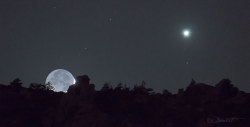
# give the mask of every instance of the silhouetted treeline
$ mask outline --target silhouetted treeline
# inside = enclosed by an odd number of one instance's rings
[[[95,84],[89,84],[89,79],[87,75],[77,77],[77,81],[75,85],[70,86],[67,93],[59,92],[52,92],[53,88],[48,84],[40,84],[32,83],[29,88],[25,88],[21,87],[22,84],[20,79],[13,80],[8,86],[4,85],[0,85],[0,127],[250,127],[249,116],[250,118],[250,94],[239,90],[233,85],[229,79],[224,79],[214,86],[207,85],[202,83],[196,83],[193,79],[187,88],[179,90],[177,94],[173,94],[166,90],[161,93],[156,93],[150,88],[146,88],[144,82],[131,88],[125,85],[119,84],[113,87],[106,83],[100,91],[95,91]]]

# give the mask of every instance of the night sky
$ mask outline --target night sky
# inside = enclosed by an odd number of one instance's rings
[[[167,89],[172,92],[176,92],[179,88],[183,88],[187,86],[193,77],[198,82],[202,82],[210,84],[214,84],[225,78],[229,78],[234,85],[245,91],[250,92],[250,4],[249,0],[0,0],[0,83],[7,84],[15,78],[20,78],[27,87],[31,82],[44,83],[48,74],[55,69],[62,68],[71,72],[75,77],[79,75],[86,74],[91,78],[91,82],[96,84],[97,90],[106,82],[110,82],[115,85],[120,82],[125,83],[131,86],[144,80],[147,82],[146,87],[151,87],[157,91],[161,91]],[[187,38],[183,38],[182,31],[188,28],[191,32],[191,36]]]

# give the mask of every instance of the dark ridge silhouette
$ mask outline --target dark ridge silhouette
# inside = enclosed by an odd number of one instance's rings
[[[120,84],[113,88],[107,82],[100,91],[95,91],[95,85],[89,83],[90,80],[88,76],[84,75],[78,77],[75,85],[70,86],[67,93],[59,92],[53,92],[52,87],[48,84],[40,84],[32,83],[29,88],[20,87],[22,84],[20,79],[13,80],[8,86],[4,85],[0,85],[0,127],[250,127],[250,94],[239,90],[233,85],[229,79],[224,79],[214,86],[207,85],[202,83],[197,83],[192,79],[190,85],[185,89],[179,89],[178,94],[173,94],[166,90],[161,93],[156,93],[150,88],[146,88],[144,81],[140,84],[130,88],[124,85]]]

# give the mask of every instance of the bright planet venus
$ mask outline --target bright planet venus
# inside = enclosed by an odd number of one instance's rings
[[[75,79],[73,75],[68,71],[64,69],[57,69],[53,71],[47,76],[45,84],[46,82],[46,84],[50,82],[50,84],[54,87],[54,91],[59,92],[61,91],[66,92],[71,85],[75,84]]]
[[[186,29],[184,31],[183,29],[183,33],[182,31],[184,37],[186,37],[184,38],[190,37],[191,33],[190,30]]]

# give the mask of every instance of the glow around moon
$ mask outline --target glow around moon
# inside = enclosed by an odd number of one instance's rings
[[[58,92],[63,91],[64,91],[64,92],[68,90],[69,86],[75,84],[75,79],[72,74],[68,71],[63,69],[57,69],[53,71],[47,76],[45,84],[46,82],[46,84],[50,82],[53,87],[54,87],[54,91]]]
[[[182,33],[185,38],[192,36],[191,35],[191,31],[187,29],[185,29],[185,31],[184,29]]]

